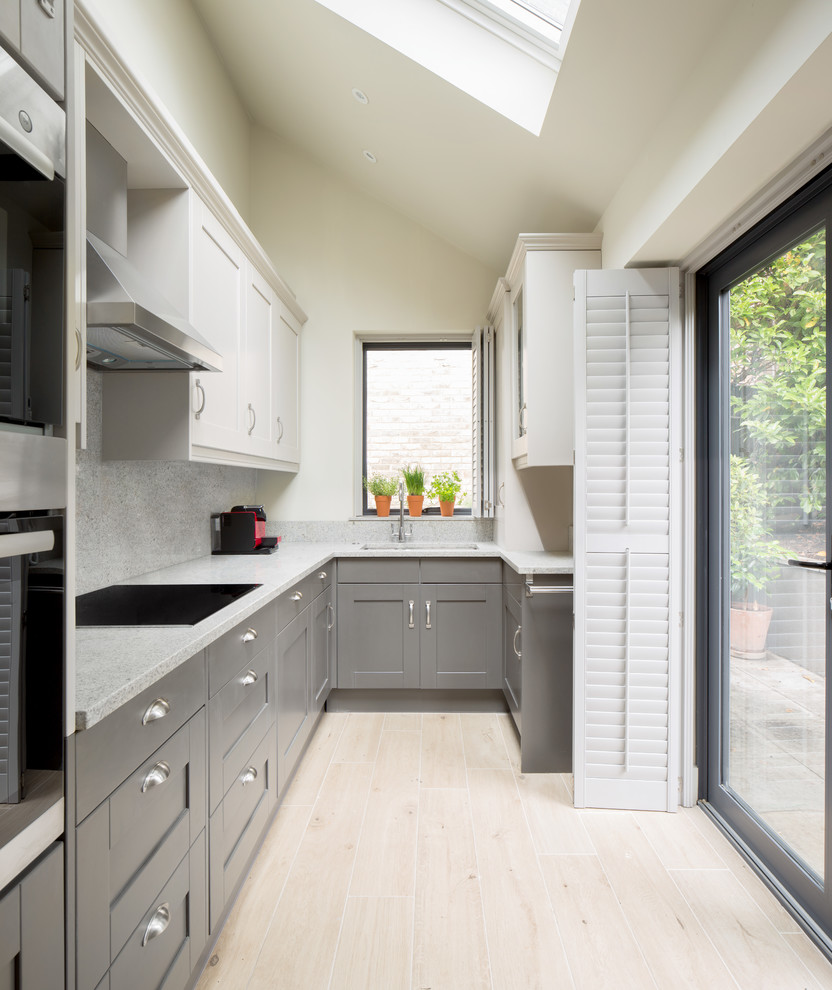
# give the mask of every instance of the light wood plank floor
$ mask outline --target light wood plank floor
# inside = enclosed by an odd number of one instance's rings
[[[571,805],[571,780],[557,775],[521,775],[517,740],[508,715],[374,715],[326,713],[321,722],[198,985],[198,990],[336,990],[606,990],[676,990],[680,988],[771,990],[832,990],[832,968],[701,810],[683,808],[677,815],[574,810]]]

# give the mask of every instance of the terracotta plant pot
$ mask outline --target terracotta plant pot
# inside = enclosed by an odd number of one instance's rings
[[[374,497],[378,517],[385,517],[389,516],[392,496],[375,495]]]
[[[454,512],[455,500],[445,501],[439,500],[440,514],[443,516],[452,516]]]
[[[762,659],[765,655],[765,643],[773,611],[771,607],[750,603],[740,603],[736,602],[731,604],[730,617],[730,653],[745,659]]]
[[[421,516],[424,498],[424,495],[413,495],[407,494],[408,512],[410,516]]]

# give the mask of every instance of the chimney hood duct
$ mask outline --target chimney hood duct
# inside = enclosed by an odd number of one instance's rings
[[[102,370],[191,370],[222,371],[222,358],[213,348],[137,271],[126,258],[93,234],[87,232],[87,362]]]

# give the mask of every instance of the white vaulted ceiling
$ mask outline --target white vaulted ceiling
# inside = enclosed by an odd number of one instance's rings
[[[582,0],[539,138],[313,0],[191,0],[252,119],[364,191],[386,203],[499,272],[504,270],[518,231],[587,231],[593,228],[650,137],[700,64],[726,0],[700,0],[695,4],[666,0]],[[351,95],[356,86],[370,99],[364,106]],[[365,160],[364,149],[376,155],[376,165]]]

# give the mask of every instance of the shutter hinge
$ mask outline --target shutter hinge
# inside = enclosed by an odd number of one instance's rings
[[[489,343],[493,340],[493,332],[490,328],[487,330],[487,334],[486,338]]]
[[[685,614],[683,610],[678,613],[679,619],[679,628],[683,630],[685,623]]]
[[[29,301],[31,296],[31,292],[30,285],[26,284],[23,289],[23,295],[24,301]]]
[[[683,447],[679,447],[679,461],[680,463],[684,463],[685,459],[685,451]]]

